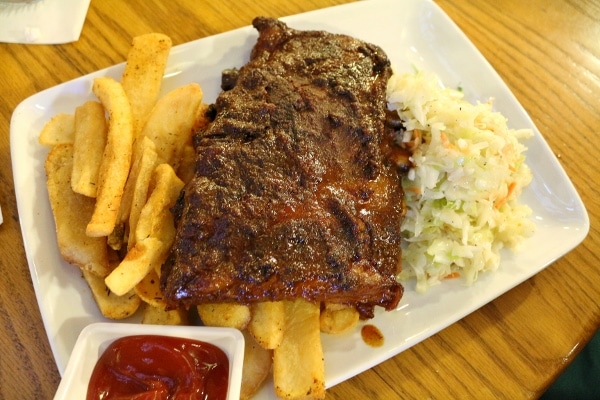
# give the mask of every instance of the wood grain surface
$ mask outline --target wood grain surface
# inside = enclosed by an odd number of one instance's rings
[[[465,318],[425,341],[377,366],[329,390],[328,399],[360,399],[537,398],[575,356],[600,325],[600,238],[598,232],[600,212],[598,133],[600,129],[600,6],[597,1],[495,0],[438,0],[439,4],[490,62],[515,94],[551,146],[581,195],[590,215],[591,232],[581,245],[537,275]],[[268,0],[211,1],[207,0],[147,1],[92,0],[81,37],[76,43],[50,46],[41,45],[0,44],[0,202],[4,218],[0,231],[0,399],[51,399],[60,380],[37,306],[22,242],[13,184],[9,137],[10,118],[15,107],[32,94],[77,77],[124,61],[131,37],[152,31],[168,33],[175,45],[247,25],[256,14],[280,17],[346,2],[342,0],[306,0],[299,2]]]

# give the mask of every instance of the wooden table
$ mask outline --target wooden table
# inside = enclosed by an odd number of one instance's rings
[[[597,225],[600,215],[598,134],[600,126],[600,7],[592,1],[499,0],[463,1],[438,0],[439,4],[460,27],[500,74],[531,116],[570,176],[587,206],[591,220],[591,232],[581,245],[540,273],[484,307],[429,339],[372,369],[329,390],[328,399],[382,398],[530,398],[539,396],[583,347],[600,325],[600,244]],[[341,0],[306,0],[301,2],[184,0],[175,2],[145,1],[92,0],[80,40],[75,43],[57,46],[0,44],[0,201],[5,222],[0,228],[0,399],[51,399],[60,380],[51,352],[33,291],[20,231],[13,184],[9,142],[9,123],[12,111],[22,100],[39,91],[124,60],[132,36],[152,31],[161,31],[171,36],[175,45],[249,24],[253,16],[260,14],[280,17],[345,2]]]

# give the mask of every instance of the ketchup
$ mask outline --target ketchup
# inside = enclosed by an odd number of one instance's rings
[[[87,400],[132,399],[138,400],[213,399],[226,399],[229,379],[229,363],[227,355],[219,348],[211,344],[196,340],[154,335],[140,335],[121,338],[113,342],[100,357],[93,371],[87,391]]]

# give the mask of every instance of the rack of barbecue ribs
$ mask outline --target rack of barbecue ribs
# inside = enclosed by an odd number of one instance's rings
[[[313,302],[327,301],[355,306],[363,318],[372,318],[375,305],[390,310],[396,307],[404,290],[395,277],[401,267],[400,225],[404,214],[403,193],[400,183],[402,170],[395,161],[394,131],[388,121],[385,91],[391,72],[390,61],[379,47],[345,35],[292,29],[278,20],[258,16],[253,22],[259,36],[246,65],[223,73],[222,92],[209,108],[210,123],[195,133],[195,175],[185,188],[173,210],[177,229],[175,242],[161,273],[161,286],[170,307],[190,306],[204,303],[233,302],[245,304],[302,297]]]

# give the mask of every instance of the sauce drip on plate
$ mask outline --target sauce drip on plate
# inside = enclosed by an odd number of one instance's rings
[[[361,331],[361,335],[364,342],[368,345],[372,347],[379,347],[383,345],[384,341],[384,337],[381,331],[375,326],[370,324],[367,324],[362,327]]]

